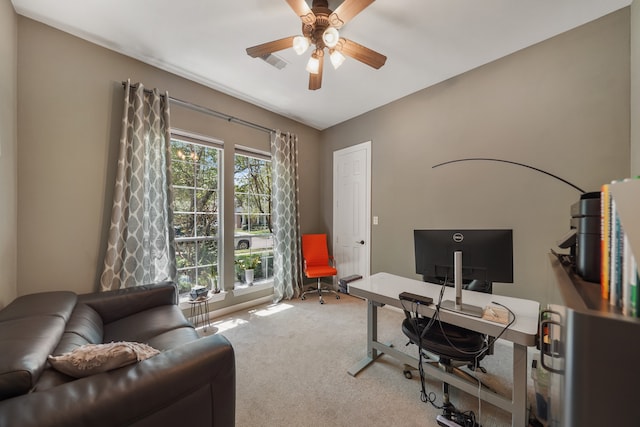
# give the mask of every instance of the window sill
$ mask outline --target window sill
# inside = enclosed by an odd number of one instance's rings
[[[239,296],[248,294],[264,290],[273,288],[273,282],[271,281],[260,283],[256,283],[250,286],[248,285],[238,285],[234,288],[233,292],[234,296]]]

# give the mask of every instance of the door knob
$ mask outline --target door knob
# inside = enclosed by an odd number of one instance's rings
[[[362,245],[366,244],[365,243],[365,241],[364,240],[360,240],[360,241],[355,242],[358,243]]]

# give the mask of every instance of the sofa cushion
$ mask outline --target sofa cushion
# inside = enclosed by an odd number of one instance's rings
[[[24,295],[17,298],[6,307],[0,311],[0,322],[37,315],[48,315],[61,317],[66,322],[69,318],[76,304],[77,296],[75,293],[67,291],[55,291]]]
[[[55,369],[69,376],[76,378],[80,378],[115,369],[140,361],[159,354],[159,351],[145,344],[133,342],[116,342],[118,343],[98,344],[89,344],[79,347],[72,351],[58,356],[49,356],[49,361]]]
[[[65,322],[62,317],[46,315],[40,315],[23,318],[19,318],[0,322],[0,348],[2,352],[0,359],[0,400],[26,393],[34,386],[46,365],[47,357],[57,345],[64,330]]]
[[[84,304],[78,303],[66,325],[65,330],[58,345],[52,353],[54,355],[58,355],[69,352],[80,346],[88,344],[98,344],[103,343],[103,327],[102,320],[98,313],[90,307]]]
[[[77,304],[66,326],[65,331],[67,333],[74,333],[85,339],[89,343],[94,344],[103,343],[103,322],[99,314],[92,308],[85,304]]]
[[[171,282],[163,282],[158,284],[138,286],[130,288],[80,295],[79,302],[86,303],[99,313],[102,319],[105,324],[113,322],[139,312],[161,305],[172,305],[177,304],[177,290],[176,285]]]
[[[196,340],[199,338],[198,332],[192,327],[190,326],[170,330],[152,337],[145,342],[151,346],[162,351],[163,351],[181,346],[188,342]]]
[[[52,388],[69,382],[75,380],[75,378],[71,377],[56,370],[52,368],[50,364],[48,364],[46,369],[42,373],[34,386],[31,390],[31,393],[43,391],[48,390]]]
[[[146,343],[152,338],[171,330],[186,327],[192,328],[192,326],[186,319],[182,312],[177,305],[163,305],[142,311],[121,319],[104,325],[104,342],[119,341],[132,341]]]

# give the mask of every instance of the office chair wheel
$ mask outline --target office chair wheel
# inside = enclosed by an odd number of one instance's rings
[[[320,299],[319,302],[320,304],[324,304],[324,300],[322,299]]]
[[[340,299],[340,296],[336,294],[336,299]]]
[[[410,370],[404,370],[403,373],[406,379],[411,379],[413,378],[412,374]]]
[[[301,300],[305,300],[306,299],[304,295],[302,295],[301,298]]]

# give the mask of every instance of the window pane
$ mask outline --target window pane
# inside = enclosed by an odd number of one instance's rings
[[[174,222],[175,234],[176,240],[186,237],[194,237],[193,214],[189,214],[175,213],[174,216]]]
[[[176,241],[176,251],[177,265],[178,269],[188,267],[194,267],[196,264],[196,244],[192,241]]]
[[[196,190],[196,201],[198,208],[197,210],[200,212],[218,212],[217,203],[217,192],[212,190]]]
[[[216,240],[210,240],[206,241],[203,241],[198,244],[199,248],[198,252],[199,256],[198,260],[198,264],[203,267],[208,266],[208,274],[211,275],[211,267],[213,267],[213,273],[217,274],[218,249]]]
[[[201,286],[211,288],[211,276],[218,273],[219,259],[218,243],[220,190],[218,177],[219,169],[219,148],[179,140],[174,138],[172,142],[172,172],[174,196],[174,217],[176,240],[176,254],[179,286],[181,295],[187,295],[194,286]]]
[[[271,161],[256,158],[246,155],[236,154],[234,167],[235,203],[234,223],[235,229],[234,241],[236,268],[236,285],[246,284],[245,269],[254,269],[254,282],[259,282],[271,279],[273,275],[273,241],[271,223]]]
[[[188,269],[179,271],[178,276],[178,286],[180,294],[184,294],[189,293],[191,289],[195,283],[195,269]]]
[[[218,226],[217,221],[218,217],[217,214],[196,214],[196,230],[198,236],[217,236]]]
[[[212,285],[216,284],[219,277],[218,270],[219,272],[218,258],[218,240],[205,240],[198,243],[198,263],[199,267],[198,274],[198,284],[207,287],[212,290]],[[212,279],[215,278],[216,282],[212,283]]]
[[[175,160],[175,157],[172,161],[172,170],[173,186],[188,186],[192,187],[194,178],[193,173],[193,165],[179,159]]]
[[[174,212],[189,212],[193,210],[194,193],[193,189],[187,188],[181,188],[174,185]]]

